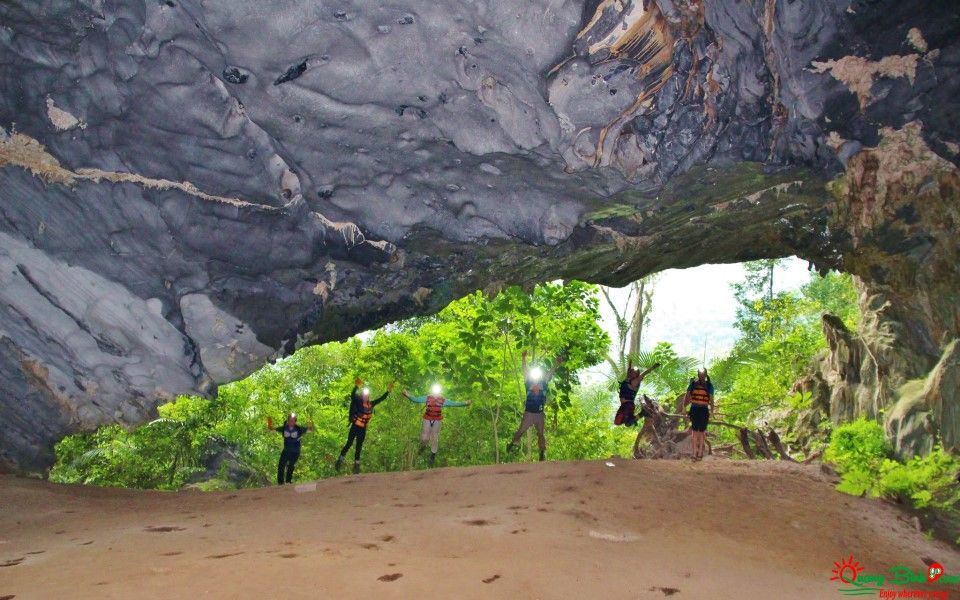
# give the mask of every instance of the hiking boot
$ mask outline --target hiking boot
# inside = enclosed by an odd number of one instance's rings
[[[344,455],[340,455],[337,459],[335,463],[335,470],[338,474],[340,472],[343,464],[344,459]]]
[[[360,472],[360,462],[356,460],[353,464],[353,474],[359,474]]]
[[[432,453],[429,459],[428,463],[429,467],[433,467],[435,464],[436,459],[437,455],[436,453]]]
[[[544,450],[540,450],[539,453],[539,461],[545,461],[545,452]]]

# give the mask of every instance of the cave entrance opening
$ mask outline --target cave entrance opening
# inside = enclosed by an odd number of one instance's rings
[[[305,348],[238,381],[222,386],[213,400],[185,395],[159,408],[160,418],[131,431],[115,425],[60,441],[51,478],[57,481],[168,489],[191,485],[202,489],[271,484],[281,440],[265,428],[268,416],[279,426],[287,413],[297,413],[300,425],[314,425],[316,430],[304,434],[295,478],[302,481],[336,475],[335,460],[347,434],[348,398],[358,377],[374,399],[396,386],[370,418],[362,457],[365,471],[408,470],[430,466],[418,440],[423,407],[406,400],[401,391],[424,397],[437,384],[452,402],[472,401],[469,409],[446,409],[438,459],[441,465],[457,466],[537,459],[537,439],[531,432],[521,438],[516,452],[507,453],[505,448],[523,413],[522,350],[530,351],[530,367],[550,368],[563,356],[550,390],[545,426],[549,442],[547,456],[553,460],[596,458],[635,453],[636,430],[612,426],[612,414],[618,406],[616,390],[628,360],[645,368],[656,361],[663,365],[644,382],[641,393],[659,401],[666,412],[677,412],[674,403],[699,365],[709,367],[725,419],[746,425],[786,418],[809,407],[810,395],[792,388],[814,356],[827,348],[820,324],[821,312],[831,312],[854,328],[857,319],[856,294],[849,275],[809,273],[804,261],[794,258],[666,271],[618,290],[573,281],[542,284],[528,291],[510,287],[492,298],[477,292],[455,301],[436,314],[404,320],[349,339]],[[711,445],[737,457],[735,431],[719,430]],[[801,458],[807,448],[787,436],[787,449]],[[636,320],[637,298],[645,299]]]

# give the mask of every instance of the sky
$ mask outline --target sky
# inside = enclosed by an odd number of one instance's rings
[[[737,305],[730,285],[743,280],[744,270],[741,264],[712,264],[684,270],[671,269],[658,274],[655,284],[652,313],[641,342],[642,349],[650,349],[659,341],[671,342],[679,355],[702,358],[706,349],[707,361],[724,355],[730,350],[737,337],[737,330],[733,327]],[[779,291],[797,289],[810,279],[806,261],[791,257],[785,261],[774,275],[774,290]],[[602,325],[612,338],[616,337],[615,316],[605,300],[601,298]],[[611,298],[622,307],[628,295],[628,288],[611,289]],[[590,370],[585,379],[603,376],[610,367],[603,365]]]

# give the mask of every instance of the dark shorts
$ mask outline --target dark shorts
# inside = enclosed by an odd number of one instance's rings
[[[709,419],[710,412],[708,406],[699,404],[692,404],[688,413],[690,417],[693,431],[702,432],[706,431]]]
[[[640,415],[635,414],[635,402],[623,402],[620,406],[615,416],[614,423],[616,425],[635,426],[638,422],[638,417],[643,416],[642,411]]]

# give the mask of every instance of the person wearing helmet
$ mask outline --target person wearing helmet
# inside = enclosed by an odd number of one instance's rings
[[[689,404],[690,408],[688,413],[691,421],[693,454],[693,461],[702,460],[705,443],[705,434],[710,416],[715,410],[714,395],[714,389],[707,372],[706,368],[698,370],[697,379],[691,379],[684,400],[684,408]]]
[[[351,396],[351,403],[349,413],[350,427],[347,440],[338,457],[335,464],[335,470],[339,473],[346,455],[351,446],[356,442],[353,469],[353,474],[358,474],[360,470],[360,461],[363,443],[365,439],[368,424],[372,416],[374,407],[387,398],[388,394],[393,390],[394,384],[390,383],[387,387],[387,391],[381,396],[375,400],[370,401],[370,389],[365,387],[361,389],[363,381],[357,377]]]
[[[456,402],[443,398],[442,389],[439,384],[433,384],[430,395],[424,396],[411,396],[408,390],[403,390],[402,394],[412,402],[425,405],[425,411],[423,416],[420,437],[421,451],[429,441],[431,448],[431,455],[429,459],[429,466],[433,468],[437,456],[439,444],[439,435],[443,418],[442,411],[443,407],[462,407],[469,406],[471,402]]]
[[[284,446],[279,459],[277,474],[277,484],[292,483],[293,473],[301,452],[301,438],[308,431],[316,431],[312,423],[307,427],[298,426],[296,414],[290,413],[284,425],[275,428],[271,417],[267,416],[267,429],[281,433],[283,437]]]
[[[524,414],[519,427],[507,447],[507,452],[511,452],[519,442],[522,435],[532,426],[536,428],[538,434],[539,460],[544,462],[545,458],[546,441],[544,433],[545,423],[544,411],[547,387],[557,368],[563,363],[564,359],[562,355],[556,358],[553,368],[546,372],[538,366],[528,367],[527,360],[528,354],[525,350],[522,354],[522,366],[525,378],[526,397]]]
[[[637,424],[640,417],[644,416],[642,409],[639,415],[635,414],[636,409],[635,402],[638,388],[643,379],[661,365],[656,363],[646,370],[641,372],[632,365],[632,359],[628,363],[627,375],[625,380],[621,382],[619,392],[620,406],[617,411],[614,421],[615,425],[633,426]]]

